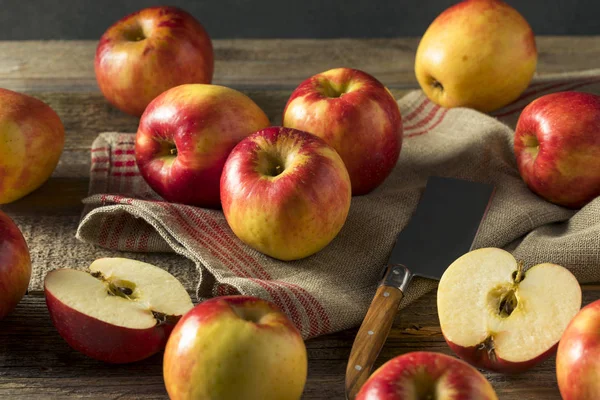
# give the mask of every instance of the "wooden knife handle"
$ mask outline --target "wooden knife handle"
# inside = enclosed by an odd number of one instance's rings
[[[400,302],[403,297],[403,292],[399,289],[395,287],[384,285],[378,286],[378,288],[356,337],[352,347],[347,367],[345,384],[346,386],[346,395],[347,399],[351,400],[355,398],[358,392],[369,376],[373,366],[386,340],[395,318]]]

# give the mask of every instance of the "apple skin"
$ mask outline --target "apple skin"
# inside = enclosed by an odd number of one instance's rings
[[[211,40],[204,28],[193,16],[178,8],[162,6],[147,8],[131,14],[112,25],[102,36],[97,47],[95,58],[95,72],[98,85],[107,100],[122,111],[135,116],[140,116],[148,104],[157,96],[169,88],[188,83],[211,83],[214,69],[214,58]]]
[[[443,400],[497,400],[497,396],[492,386],[482,374],[474,368],[461,360],[441,353],[427,352],[412,352],[397,357],[387,362],[374,372],[361,389],[357,395],[356,400],[406,400],[428,398]]]
[[[579,208],[600,195],[600,96],[581,92],[560,92],[543,96],[533,101],[522,111],[516,127],[514,141],[514,151],[521,176],[532,191],[549,201],[556,204],[572,208]]]
[[[31,274],[31,264],[29,251],[25,240],[20,230],[16,225],[4,212],[0,211],[0,320],[13,310],[25,294],[28,288]]]
[[[212,299],[199,304],[182,318],[174,329],[165,349],[163,372],[166,389],[171,400],[195,399],[246,400],[261,400],[300,399],[307,378],[307,357],[305,345],[299,332],[284,314],[274,305],[261,299],[245,296],[226,296]]]
[[[53,324],[62,338],[74,349],[90,357],[104,362],[117,364],[135,362],[151,356],[164,349],[168,338],[175,325],[172,320],[166,323],[157,325],[147,329],[134,329],[110,324],[80,312],[64,304],[45,288],[45,297],[48,310]]]
[[[537,62],[537,53],[534,35],[528,23],[514,8],[499,0],[466,0],[454,5],[443,12],[433,21],[421,39],[417,50],[415,62],[415,74],[422,89],[432,101],[443,107],[469,107],[484,112],[496,110],[516,100],[529,84],[535,71]]]
[[[30,96],[4,89],[0,89],[0,204],[5,204],[18,200],[41,186],[51,175],[57,165],[63,149],[65,138],[63,125],[58,115],[45,103]]]
[[[225,217],[229,225],[238,238],[258,251],[281,260],[294,260],[306,257],[319,251],[334,239],[344,224],[348,214],[351,200],[351,189],[350,178],[342,160],[335,150],[318,137],[295,129],[278,127],[270,127],[255,133],[238,144],[231,153],[224,168],[221,181],[221,200]],[[283,165],[283,171],[273,178],[272,171],[277,165]]]
[[[556,360],[556,369],[558,385],[563,400],[596,400],[600,398],[600,300],[596,300],[580,310],[567,327],[559,343]]]
[[[394,98],[384,85],[372,76],[362,71],[346,68],[337,68],[315,75],[301,83],[293,92],[286,105],[282,125],[311,133],[322,138],[339,153],[345,164],[351,179],[353,195],[362,195],[371,192],[385,180],[395,166],[402,148],[402,123],[399,108]]]
[[[495,355],[493,360],[487,350],[478,346],[466,347],[460,346],[452,342],[444,334],[444,337],[448,345],[454,352],[457,356],[476,367],[490,371],[504,373],[520,373],[530,369],[555,354],[557,349],[557,343],[546,351],[533,359],[523,362],[513,362],[505,360]]]
[[[203,207],[216,208],[220,207],[220,177],[227,157],[236,144],[252,133],[269,125],[268,117],[250,98],[235,90],[217,85],[187,84],[170,89],[159,96],[150,103],[141,118],[136,138],[135,149],[136,160],[141,174],[148,184],[167,201]]]

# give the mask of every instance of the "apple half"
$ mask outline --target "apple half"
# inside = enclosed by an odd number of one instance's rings
[[[93,262],[87,271],[71,269],[60,269],[49,272],[45,279],[45,293],[47,306],[53,323],[59,333],[70,346],[88,356],[103,361],[113,363],[125,363],[138,361],[154,354],[163,349],[173,328],[180,318],[193,307],[190,296],[178,280],[163,269],[143,262],[122,258],[103,258]]]
[[[456,354],[476,367],[499,372],[520,372],[534,366],[554,353],[561,336],[569,323],[581,308],[582,292],[576,278],[565,268],[555,264],[547,263],[536,265],[524,272],[523,266],[508,252],[497,248],[483,248],[465,254],[450,265],[441,278],[437,294],[438,313],[442,332],[447,342]]]

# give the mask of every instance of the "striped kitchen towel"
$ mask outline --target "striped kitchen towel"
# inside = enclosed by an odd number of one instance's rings
[[[137,170],[134,154],[134,134],[102,133],[93,143],[90,191],[77,235],[80,240],[115,250],[142,252],[175,252],[194,261],[200,273],[199,282],[183,282],[189,287],[195,286],[199,300],[213,296],[232,294],[253,295],[273,301],[284,310],[306,338],[313,337],[359,325],[368,307],[396,236],[407,224],[429,175],[449,176],[492,183],[497,187],[496,196],[476,241],[476,247],[505,247],[528,265],[548,261],[566,265],[583,282],[600,281],[600,197],[579,211],[566,209],[546,202],[530,192],[519,176],[512,149],[513,128],[523,107],[537,97],[552,92],[568,90],[592,91],[600,95],[600,70],[578,74],[550,77],[535,81],[516,102],[490,115],[463,108],[443,109],[432,103],[419,91],[411,92],[399,101],[404,127],[404,142],[398,165],[384,184],[370,194],[353,198],[347,222],[337,238],[320,253],[299,261],[285,262],[272,259],[250,248],[236,238],[228,226],[221,212],[165,202],[148,187]],[[435,282],[417,278],[402,302],[404,306],[435,287]]]

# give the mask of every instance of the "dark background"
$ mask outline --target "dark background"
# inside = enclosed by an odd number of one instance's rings
[[[318,38],[420,36],[438,13],[458,1],[446,0],[272,0],[170,0],[165,2],[148,0],[0,0],[0,40],[73,39],[98,39],[105,29],[117,20],[131,12],[153,5],[175,5],[187,10],[199,19],[213,38]],[[508,2],[520,11],[532,26],[535,34],[573,35],[600,34],[600,0],[509,0]]]

